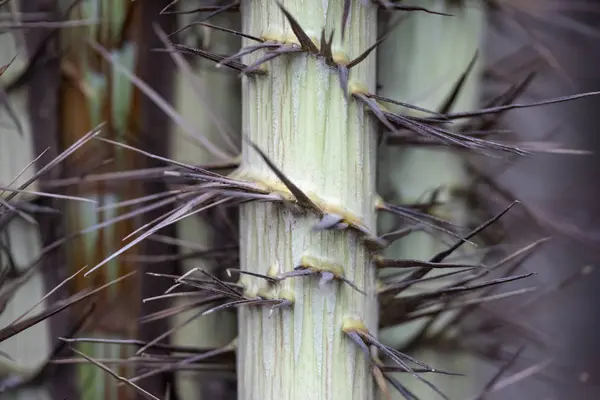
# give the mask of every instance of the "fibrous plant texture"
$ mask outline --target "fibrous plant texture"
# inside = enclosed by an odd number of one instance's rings
[[[376,5],[353,2],[346,11],[343,2],[253,1],[240,4],[244,32],[262,39],[269,53],[260,52],[243,58],[245,65],[256,65],[257,75],[243,77],[243,134],[242,165],[235,175],[276,193],[285,202],[265,202],[243,205],[240,210],[240,257],[242,270],[270,276],[274,282],[246,275],[241,280],[246,296],[260,296],[278,306],[276,311],[264,306],[241,308],[239,314],[238,363],[253,367],[240,370],[240,395],[246,399],[309,398],[319,392],[328,399],[371,399],[373,394],[368,356],[347,337],[361,331],[376,334],[377,326],[375,275],[367,240],[375,233],[375,123],[352,95],[375,90],[375,58],[370,56],[349,70],[348,65],[376,41],[377,11]],[[350,15],[345,22],[345,37],[341,33],[344,12]],[[261,64],[261,57],[276,56],[270,63]],[[284,174],[295,186],[281,181]],[[341,229],[319,229],[319,225],[334,228],[337,224]],[[245,39],[245,46],[257,45],[249,39]],[[278,169],[279,177],[267,159]]]

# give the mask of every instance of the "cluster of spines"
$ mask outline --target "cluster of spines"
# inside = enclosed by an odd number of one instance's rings
[[[375,206],[376,210],[393,213],[420,226],[377,236],[365,229],[358,218],[336,207],[328,206],[311,195],[305,194],[279,171],[258,148],[254,146],[285,186],[274,191],[258,180],[248,181],[218,175],[206,169],[165,160],[184,170],[168,172],[170,176],[205,182],[180,195],[182,201],[217,188],[220,192],[185,205],[185,211],[163,221],[159,221],[135,242],[145,238],[167,224],[182,218],[198,206],[213,201],[209,207],[221,200],[223,204],[234,205],[249,201],[272,201],[281,202],[318,215],[321,219],[314,229],[353,229],[362,234],[373,256],[374,265],[379,268],[418,268],[410,271],[399,279],[393,277],[379,283],[377,291],[381,304],[381,323],[387,326],[426,316],[435,316],[452,307],[464,310],[454,320],[458,320],[479,304],[491,299],[490,289],[498,284],[524,278],[530,274],[515,275],[470,285],[470,283],[515,260],[519,256],[528,255],[545,240],[540,240],[491,266],[444,263],[445,259],[454,251],[499,218],[499,215],[457,241],[455,245],[427,261],[409,260],[388,260],[379,256],[378,252],[393,241],[417,229],[432,228],[457,236],[448,229],[451,224],[420,211],[417,207],[392,205],[379,201]],[[333,33],[322,32],[320,41],[309,38],[290,13],[282,9],[294,31],[294,36],[283,39],[265,37],[258,38],[230,30],[230,33],[241,35],[259,42],[258,46],[247,48],[232,56],[215,55],[204,50],[174,45],[176,49],[208,58],[219,64],[233,68],[250,77],[269,73],[264,67],[269,60],[284,54],[303,52],[322,58],[328,66],[338,71],[343,91],[346,96],[362,103],[390,133],[381,141],[387,144],[401,144],[414,143],[429,145],[439,143],[466,149],[497,150],[518,155],[530,154],[521,147],[506,145],[482,139],[491,134],[499,115],[509,110],[571,100],[598,93],[589,93],[528,104],[511,104],[526,89],[535,74],[531,74],[481,110],[459,113],[449,113],[452,104],[472,66],[472,62],[438,111],[418,110],[431,114],[428,118],[418,118],[389,112],[382,103],[389,103],[411,108],[417,107],[370,93],[358,83],[348,81],[349,70],[367,57],[385,37],[380,39],[359,56],[352,60],[345,55],[332,52]],[[214,293],[212,297],[194,304],[198,306],[214,303],[221,303],[203,312],[207,313],[234,306],[268,306],[274,309],[293,305],[293,293],[244,287],[238,284],[223,281],[203,271],[209,278],[201,281],[188,276],[170,277],[179,284]],[[318,275],[324,284],[332,280],[340,281],[361,292],[363,290],[344,278],[342,266],[330,265],[328,261],[305,257],[293,272],[277,273],[271,269],[263,276],[254,275],[272,284],[293,277]],[[405,366],[408,356],[382,345],[368,331],[360,320],[348,317],[341,329],[359,346],[368,351],[368,346],[374,346],[400,365],[399,369],[410,372],[441,372],[423,365],[421,370]],[[407,298],[396,298],[400,293],[415,284],[430,279],[440,279],[464,273],[469,275],[435,291]],[[381,363],[376,356],[368,356],[368,360],[375,362],[374,375],[384,377],[407,398],[416,398],[389,375],[394,369]],[[235,60],[245,53],[266,49],[266,56],[249,66]],[[383,8],[399,10],[430,12],[424,8],[403,6],[392,1],[372,0]],[[453,121],[470,117],[461,135],[440,127]],[[15,327],[1,331],[0,340],[4,340],[38,319],[30,319]],[[432,278],[424,277],[434,268],[447,268],[465,267],[460,270]],[[462,294],[481,290],[485,293],[476,299],[457,302]],[[215,7],[207,18],[221,12],[235,10],[239,1],[224,7]],[[77,297],[45,313],[42,318],[47,316],[83,298]],[[195,362],[215,356],[219,351],[215,350],[187,362]],[[341,27],[343,36],[348,15],[345,11]],[[144,348],[161,346],[155,343],[144,344]],[[427,306],[442,305],[439,309],[427,310]],[[203,22],[198,22],[208,27],[226,30]],[[345,0],[345,9],[349,10],[350,0]],[[194,11],[210,11],[205,7]]]
[[[269,182],[249,176],[243,169],[218,180],[227,188],[216,194],[214,184],[209,183],[198,186],[199,191],[213,190],[213,195],[203,201],[214,200],[221,195],[229,206],[251,201],[280,202],[298,211],[316,214],[320,221],[314,229],[353,229],[362,235],[372,257],[373,265],[379,268],[413,268],[402,280],[392,279],[380,283],[377,293],[382,304],[381,312],[383,321],[391,325],[426,316],[435,316],[450,308],[468,308],[492,299],[485,298],[456,302],[461,295],[506,282],[526,278],[529,274],[511,276],[469,286],[464,285],[483,276],[481,269],[486,273],[498,267],[487,269],[481,265],[443,263],[444,259],[478,233],[500,218],[513,204],[500,214],[462,238],[447,228],[452,224],[414,208],[398,206],[378,201],[374,206],[377,211],[389,212],[420,225],[414,229],[436,229],[459,238],[456,244],[449,249],[434,256],[429,261],[384,259],[377,254],[393,241],[413,231],[398,232],[377,236],[364,227],[358,218],[337,207],[326,204],[316,196],[305,193],[280,171],[257,146],[250,143],[281,182]],[[258,79],[268,73],[267,62],[285,54],[304,53],[323,59],[324,63],[337,72],[342,90],[348,100],[358,101],[390,132],[380,141],[386,143],[408,143],[441,144],[467,149],[478,149],[485,153],[490,150],[525,156],[531,153],[521,148],[483,139],[496,120],[490,116],[499,115],[508,110],[570,100],[584,95],[561,98],[533,104],[509,104],[523,89],[529,81],[515,87],[484,109],[466,113],[448,113],[474,63],[477,54],[454,86],[440,110],[430,111],[370,93],[358,82],[349,82],[349,70],[365,59],[385,39],[385,35],[353,60],[332,50],[333,31],[327,35],[323,30],[320,42],[309,37],[289,12],[280,6],[295,36],[281,38],[269,34],[259,38],[199,21],[202,25],[240,35],[260,43],[245,48],[233,55],[218,55],[207,51],[174,44],[174,48],[185,53],[195,54],[236,70],[249,77]],[[224,282],[213,277],[213,285],[204,285],[201,289],[220,294],[222,303],[203,312],[207,313],[238,306],[268,306],[272,309],[293,305],[294,295],[272,289],[284,278],[319,275],[323,284],[337,279],[364,294],[363,290],[344,278],[342,266],[330,266],[326,260],[304,260],[292,271],[281,274],[268,270],[264,275],[236,270],[236,272],[264,279],[268,284],[264,287],[248,287]],[[411,299],[399,298],[399,294],[416,283],[431,279],[440,279],[451,274],[430,278],[425,277],[433,268],[451,268],[465,267],[460,271],[450,273],[457,274],[475,272],[434,292],[422,294]],[[400,369],[412,373],[416,371],[398,358],[397,351],[383,345],[367,331],[344,326],[343,331],[360,347],[375,346],[400,365]],[[193,172],[173,172],[169,174],[194,180],[216,182],[213,174],[195,167],[179,165]],[[390,103],[428,113],[432,117],[413,117],[388,111],[382,103]],[[469,133],[457,133],[441,127],[454,121],[469,118]],[[266,54],[250,66],[237,60],[242,56],[261,49]],[[393,379],[380,366],[372,370],[375,377],[381,374],[389,381]],[[397,382],[391,383],[409,399],[414,397]],[[137,239],[142,239],[165,225],[160,223]],[[443,304],[442,310],[425,310],[435,304]],[[432,368],[420,365],[428,372],[439,372]],[[182,276],[177,283],[190,284]],[[214,11],[232,10],[234,5]],[[418,133],[416,138],[406,132]],[[409,11],[427,11],[422,8]],[[406,302],[408,307],[398,306]]]

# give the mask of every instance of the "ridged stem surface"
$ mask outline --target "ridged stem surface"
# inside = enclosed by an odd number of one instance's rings
[[[289,272],[308,259],[317,269],[335,266],[368,295],[363,295],[341,281],[328,282],[320,288],[318,276],[289,278],[271,287],[259,279],[242,276],[248,294],[259,293],[268,297],[293,299],[293,305],[273,312],[266,306],[240,308],[238,354],[239,398],[244,400],[319,399],[370,400],[373,395],[372,378],[362,351],[341,332],[345,316],[362,319],[371,332],[376,333],[377,317],[374,293],[375,275],[361,235],[349,230],[317,231],[312,229],[319,219],[309,213],[298,213],[282,205],[263,202],[244,205],[241,209],[241,269],[265,274]],[[374,121],[353,98],[345,100],[336,71],[313,55],[296,53],[279,57],[267,64],[267,75],[243,77],[243,133],[260,148],[285,175],[321,206],[374,229],[375,149]],[[335,29],[333,53],[351,59],[357,56],[376,40],[376,8],[353,1],[344,44],[340,40],[342,1],[288,0],[281,2],[316,44],[324,27],[328,38],[331,30]],[[243,32],[284,42],[297,41],[275,1],[255,0],[242,2]],[[242,149],[243,163],[238,175],[276,190],[287,191],[254,149],[244,140]],[[375,59],[373,55],[350,71],[350,86],[359,85],[371,91],[375,88]],[[264,53],[258,52],[242,59],[249,65]],[[255,44],[245,39],[245,45]]]

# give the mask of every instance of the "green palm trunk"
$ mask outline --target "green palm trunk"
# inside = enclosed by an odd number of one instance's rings
[[[345,283],[336,280],[319,285],[319,277],[293,277],[270,286],[263,280],[242,276],[246,294],[287,301],[294,304],[272,312],[268,306],[241,307],[239,311],[238,370],[239,399],[373,399],[374,391],[370,368],[361,350],[342,332],[351,319],[359,320],[374,334],[377,330],[376,300],[374,295],[375,273],[362,235],[350,229],[317,231],[312,228],[320,220],[306,209],[298,211],[280,204],[259,202],[243,205],[240,211],[240,257],[242,270],[274,275],[292,272],[297,265],[312,269],[325,278],[342,275],[368,294],[363,295]],[[290,55],[284,54],[263,66],[266,75],[242,77],[243,134],[260,148],[274,164],[322,209],[375,231],[375,123],[354,98],[345,99],[336,70],[312,54],[297,53]],[[376,41],[377,13],[375,5],[352,2],[345,40],[341,42],[342,1],[286,1],[281,3],[316,44],[324,28],[327,39],[332,30],[336,31],[333,40],[333,61],[343,64],[356,57]],[[279,43],[299,43],[297,38],[275,1],[253,0],[241,3],[243,32]],[[295,198],[247,141],[243,141],[243,161],[237,176],[278,192],[286,199]],[[351,70],[349,92],[375,89],[375,58],[371,56]],[[265,53],[258,52],[242,59],[248,66]],[[245,45],[255,44],[245,39]]]

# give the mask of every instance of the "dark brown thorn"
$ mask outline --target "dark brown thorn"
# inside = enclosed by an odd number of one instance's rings
[[[350,62],[347,66],[349,70],[355,66],[359,64],[368,57],[370,53],[378,47],[399,25],[405,18],[401,17],[387,28],[385,33],[383,34],[381,38],[377,40],[374,44],[369,47],[358,56]]]
[[[520,104],[512,104],[488,108],[472,111],[453,113],[445,115],[449,119],[459,119],[496,113],[510,110],[534,107],[559,103],[576,100],[582,98],[593,96],[600,95],[600,91],[593,91],[591,92],[582,93],[574,95],[563,96],[540,101],[536,102]]]
[[[172,224],[184,218],[187,218],[191,215],[231,200],[232,199],[227,197],[213,202],[198,209],[190,212],[194,207],[214,197],[214,193],[208,193],[188,202],[179,208],[175,209],[173,213],[167,213],[167,218],[160,221],[139,236],[120,248],[120,249],[112,253],[84,274],[85,277],[87,277],[106,264],[131,248],[137,245],[147,237]]]
[[[391,9],[396,10],[412,12],[419,11],[434,15],[447,16],[453,16],[453,14],[446,13],[430,10],[426,8],[418,6],[410,6],[398,4],[393,3],[388,0],[373,0],[379,3],[383,7],[387,9]]]
[[[200,292],[208,292],[218,294],[225,296],[229,298],[240,298],[240,296],[236,296],[232,295],[229,291],[222,290],[212,286],[195,283],[184,281],[180,281],[175,285],[170,287],[167,294],[160,295],[143,299],[143,303],[154,300],[159,300],[170,297],[175,296],[179,297],[183,295],[189,298],[198,296],[202,297],[206,294]],[[182,285],[186,285],[198,289],[198,291],[186,292],[178,292],[174,294],[172,293],[174,290]]]
[[[20,321],[16,324],[10,325],[0,330],[0,343],[35,325],[60,312],[71,306],[92,296],[110,286],[135,274],[135,271],[134,271],[90,291],[83,291],[72,296],[64,300],[55,303],[45,309],[45,310],[34,316]]]
[[[434,111],[417,106],[381,96],[376,94],[367,93],[366,96],[373,99],[387,103],[393,104],[410,109],[412,109],[426,113],[434,115],[439,118],[446,120],[445,116]]]
[[[479,51],[477,50],[474,54],[467,67],[460,76],[456,83],[452,87],[450,92],[440,107],[438,112],[441,114],[445,114],[449,113],[459,96],[463,89],[466,82],[474,67],[478,57]]]
[[[236,30],[223,27],[203,22],[198,22],[198,25],[204,26],[213,29],[218,30],[236,35],[245,38],[256,41],[261,43],[265,42],[265,39],[241,32]]]
[[[59,342],[54,346],[51,352],[48,356],[42,367],[37,370],[39,371],[26,380],[11,388],[13,390],[23,387],[41,384],[49,379],[53,371],[52,370],[53,365],[52,362],[58,355],[62,353],[67,346],[67,342],[63,341],[62,342],[59,337]],[[67,336],[71,336],[75,335],[84,327],[96,310],[97,302],[93,301],[86,305],[83,311],[71,325],[68,329]],[[8,389],[5,386],[4,389]]]
[[[443,398],[446,400],[451,400],[433,384],[413,371],[413,369],[399,356],[395,350],[388,347],[379,342],[376,338],[371,335],[367,333],[360,335],[367,340],[369,344],[373,345],[389,357],[396,363],[403,368],[414,377],[418,380],[424,383]]]
[[[347,284],[353,289],[362,294],[366,296],[367,295],[365,291],[360,289],[357,285],[348,279],[344,277],[340,276],[334,275],[335,279],[339,280]]]
[[[227,57],[218,55],[209,51],[204,50],[183,45],[179,44],[173,44],[174,48],[182,52],[203,57],[204,58],[211,60],[217,63],[221,62],[221,61]],[[224,65],[230,68],[241,72],[248,67],[244,64],[239,62],[231,61],[222,65]],[[161,49],[157,49],[157,51],[163,51],[167,52],[170,50]],[[261,74],[265,72],[259,71],[253,71],[257,74]]]
[[[513,207],[521,202],[517,200],[512,202],[509,206],[499,213],[473,230],[461,240],[457,242],[452,246],[446,250],[440,252],[431,258],[428,262],[440,262],[457,250],[464,244],[466,240],[469,240],[499,220],[503,216]],[[431,271],[431,268],[422,268],[415,271],[408,276],[406,280],[415,280],[423,277]]]
[[[159,400],[159,398],[153,395],[137,385],[113,371],[105,365],[96,360],[73,348],[71,348],[72,351],[84,358],[91,363],[106,372],[118,381],[127,385],[139,392],[141,396],[148,399],[155,400]]]
[[[372,45],[368,48],[362,53],[354,59],[350,61],[350,62],[347,66],[348,69],[350,69],[357,65],[361,62],[368,57],[368,55],[384,41],[387,37],[387,35],[378,40]]]
[[[419,134],[432,136],[442,141],[447,141],[469,149],[488,149],[506,152],[523,156],[530,155],[530,152],[524,150],[517,147],[504,144],[492,141],[480,139],[445,129],[440,127],[430,126],[420,123],[414,118],[404,116],[386,112],[390,119],[404,127],[412,130]]]
[[[230,301],[224,304],[213,307],[202,312],[202,316],[209,314],[222,310],[236,306],[253,302],[257,301],[255,299],[251,299],[245,298],[246,299]]]
[[[225,65],[230,62],[234,61],[239,58],[245,55],[250,54],[257,51],[262,49],[269,48],[281,47],[281,44],[277,43],[272,43],[264,42],[258,45],[248,46],[242,49],[234,54],[225,58],[216,64],[218,66]],[[250,68],[251,66],[247,67]]]
[[[391,376],[390,375],[389,373],[384,373],[384,376],[386,379],[392,386],[397,391],[406,399],[409,400],[419,400],[419,398],[417,397],[404,386],[397,380]]]
[[[87,142],[100,133],[105,124],[102,123],[84,135],[64,151],[41,168],[30,178],[18,187],[19,191],[25,189],[34,182],[69,156]],[[5,197],[4,202],[8,202],[14,198],[17,194],[16,192],[12,192]]]
[[[206,284],[215,283],[210,279],[206,279],[192,278],[188,276],[182,279],[182,276],[171,274],[165,274],[153,272],[147,272],[146,275],[165,278],[172,279],[177,283],[178,280],[181,280],[181,283],[189,284],[192,283]],[[243,286],[232,282],[227,282],[228,285],[238,288],[243,290]]]
[[[211,24],[206,23],[201,21],[197,21],[189,24],[167,35],[167,39],[168,38],[190,27],[195,25],[199,25],[207,27],[213,29],[221,31],[252,40],[263,43],[265,39],[244,33],[236,30],[223,27]]]
[[[386,276],[386,284],[383,288],[379,290],[378,294],[383,295],[400,288],[403,288],[405,285],[410,284],[425,282],[436,280],[440,280],[448,277],[472,271],[476,268],[465,268],[457,271],[448,272],[430,277],[413,280],[405,281],[404,279],[397,281],[394,279]]]
[[[198,271],[207,276],[216,284],[221,287],[235,296],[240,298],[244,296],[242,293],[225,282],[217,278],[217,277],[210,273],[204,270],[200,269],[198,269]],[[181,278],[184,279],[184,277]]]
[[[161,373],[165,372],[174,371],[186,365],[203,361],[223,354],[232,351],[232,345],[230,344],[221,348],[217,348],[210,351],[205,352],[201,354],[197,354],[172,364],[168,364],[156,369],[150,371],[141,375],[136,376],[130,379],[131,382],[136,382],[141,380],[146,379]]]
[[[140,324],[147,324],[158,320],[165,319],[183,312],[193,310],[199,307],[206,306],[213,303],[227,300],[229,298],[221,295],[220,295],[212,295],[195,301],[191,301],[186,304],[161,310],[144,316],[138,319]],[[148,342],[144,347],[147,348],[153,346],[156,342]],[[200,315],[199,312],[196,317]]]
[[[476,228],[463,238],[463,240],[459,241],[452,246],[448,249],[437,254],[428,261],[433,262],[440,262],[450,255],[459,248],[467,241],[471,239],[478,234],[483,231],[491,225],[495,223],[507,213],[513,207],[518,204],[521,204],[521,201],[515,200],[508,206],[502,211],[493,217]]]
[[[397,230],[381,235],[380,238],[391,244],[395,241],[407,236],[411,233],[415,232],[422,229],[422,227],[416,226],[411,226],[409,227],[408,227]]]
[[[453,376],[457,374],[447,371],[440,370],[432,367],[408,355],[393,348],[384,345],[380,343],[380,345],[386,347],[388,351],[394,354],[398,357],[409,361],[425,369],[429,372],[444,375]],[[377,342],[377,339],[372,335],[370,333],[366,333],[367,339],[370,343],[378,346],[373,342]],[[411,368],[412,372],[414,370]]]
[[[364,236],[362,240],[366,247],[371,251],[375,253],[379,252],[384,249],[388,247],[390,243],[384,239],[372,234],[367,234],[369,235]]]
[[[148,345],[146,341],[135,339],[109,339],[93,337],[74,338],[70,337],[58,337],[59,340],[68,343],[89,343],[110,344],[114,344],[122,346],[131,346],[140,347]],[[163,350],[171,352],[194,354],[202,354],[212,350],[212,348],[204,348],[196,346],[182,346],[160,343],[155,343],[148,348],[159,350]],[[228,351],[233,352],[233,349]]]
[[[414,373],[418,373],[437,374],[451,376],[467,376],[463,373],[458,373],[452,372],[432,370],[427,368],[413,368]],[[385,372],[389,372],[406,373],[407,371],[401,367],[394,365],[382,365],[380,368]]]
[[[394,121],[395,123],[404,128],[426,137],[432,137],[441,142],[442,143],[452,143],[460,147],[464,147],[470,149],[476,148],[473,144],[468,141],[466,142],[455,137],[454,133],[449,135],[437,128],[419,123],[413,119],[402,115],[389,112],[384,112],[390,120]]]
[[[393,208],[393,210],[399,214],[406,216],[406,215],[411,216],[418,217],[425,220],[430,220],[438,223],[442,225],[450,226],[456,228],[462,228],[454,223],[445,219],[439,218],[427,212],[437,204],[442,204],[436,200],[443,185],[435,188],[431,194],[431,199],[423,203],[414,204],[412,207],[408,206],[403,206],[386,203],[386,206]],[[418,206],[421,206],[424,211],[419,210]]]
[[[380,209],[388,212],[406,219],[421,225],[440,231],[449,235],[456,238],[462,239],[459,235],[438,225],[432,223],[426,220],[425,218],[429,219],[446,224],[450,224],[448,221],[442,220],[430,215],[427,215],[423,213],[419,213],[415,211],[409,212],[404,208],[392,204],[386,203]],[[423,218],[419,218],[413,214],[422,216]],[[471,244],[475,243],[469,242]]]
[[[334,33],[334,31],[332,30],[329,37],[329,40],[326,39],[325,34],[324,28],[321,33],[321,43],[320,54],[325,60],[326,65],[335,66],[335,62],[333,59],[332,45]]]
[[[196,294],[200,295],[200,291],[203,291],[220,294],[229,298],[242,298],[243,296],[234,295],[228,290],[224,290],[214,287],[214,282],[209,280],[200,284],[196,281],[192,281],[186,278],[184,279],[176,280],[174,285],[167,289],[166,294],[170,294],[176,289],[183,286],[187,286],[199,289],[199,291],[193,292],[190,294]],[[143,302],[149,301],[153,299],[160,299],[164,297],[164,295],[161,295],[153,297],[144,299]],[[243,288],[236,284],[229,285],[234,288]],[[177,292],[177,294],[181,294],[183,292]]]
[[[279,281],[279,280],[273,277],[263,274],[253,272],[249,271],[245,271],[240,269],[234,268],[228,268],[226,271],[230,277],[231,275],[231,270],[240,274],[247,275],[259,278],[264,279],[272,283],[275,283]]]
[[[362,93],[353,93],[352,95],[356,98],[363,102],[375,115],[380,122],[393,132],[396,132],[397,130],[394,126],[388,119],[377,103]]]
[[[269,61],[274,59],[279,56],[288,53],[300,52],[303,50],[295,45],[293,46],[280,46],[277,50],[265,52],[267,53],[264,56],[252,64],[246,67],[242,72],[242,74],[251,74],[256,72],[267,73],[259,69],[261,65]]]
[[[319,206],[312,201],[309,197],[288,178],[283,173],[267,156],[260,148],[249,139],[247,138],[249,144],[254,148],[264,161],[281,181],[283,182],[286,187],[294,196],[299,204],[312,210],[317,212],[321,216],[323,213]]]
[[[276,278],[278,280],[283,280],[289,278],[307,276],[316,275],[319,273],[308,269],[295,269],[295,270],[282,273],[278,274]]]
[[[277,299],[263,298],[257,297],[259,298],[255,298],[249,299],[249,301],[241,305],[252,306],[257,306],[278,305],[286,301],[285,299]]]
[[[159,13],[159,15],[163,15],[169,9],[176,5],[180,0],[173,0],[163,8]]]
[[[279,1],[275,1],[283,13],[288,21],[296,37],[300,43],[303,50],[307,51],[315,55],[319,54],[319,50],[292,15],[287,11]]]
[[[519,82],[512,85],[504,92],[495,98],[491,99],[484,107],[484,109],[497,106],[508,105],[514,101],[527,90],[539,72],[536,70],[529,73]]]
[[[535,274],[533,273],[527,273],[514,276],[499,278],[470,286],[458,286],[447,288],[437,290],[412,296],[403,297],[403,301],[423,304],[423,307],[429,307],[429,305],[424,305],[424,300],[439,297],[441,298],[450,295],[473,291],[480,289],[527,278]]]
[[[520,257],[519,262],[514,264],[506,273],[509,274],[513,273],[528,257],[535,253],[532,251],[551,238],[542,238],[508,255],[485,270],[473,275],[453,284],[452,286],[463,285],[489,274],[490,273]]]
[[[209,18],[224,12],[229,11],[238,11],[240,3],[240,1],[234,1],[234,2],[224,6],[203,6],[195,8],[196,9],[177,11],[165,11],[161,12],[161,15],[182,15],[195,13],[206,12],[211,12],[211,14],[205,18],[205,20]]]
[[[382,257],[376,259],[376,264],[380,269],[393,268],[406,268],[425,267],[433,269],[467,268],[487,268],[482,265],[475,265],[460,263],[443,263],[431,262],[420,260],[400,259],[396,259],[380,258]]]

